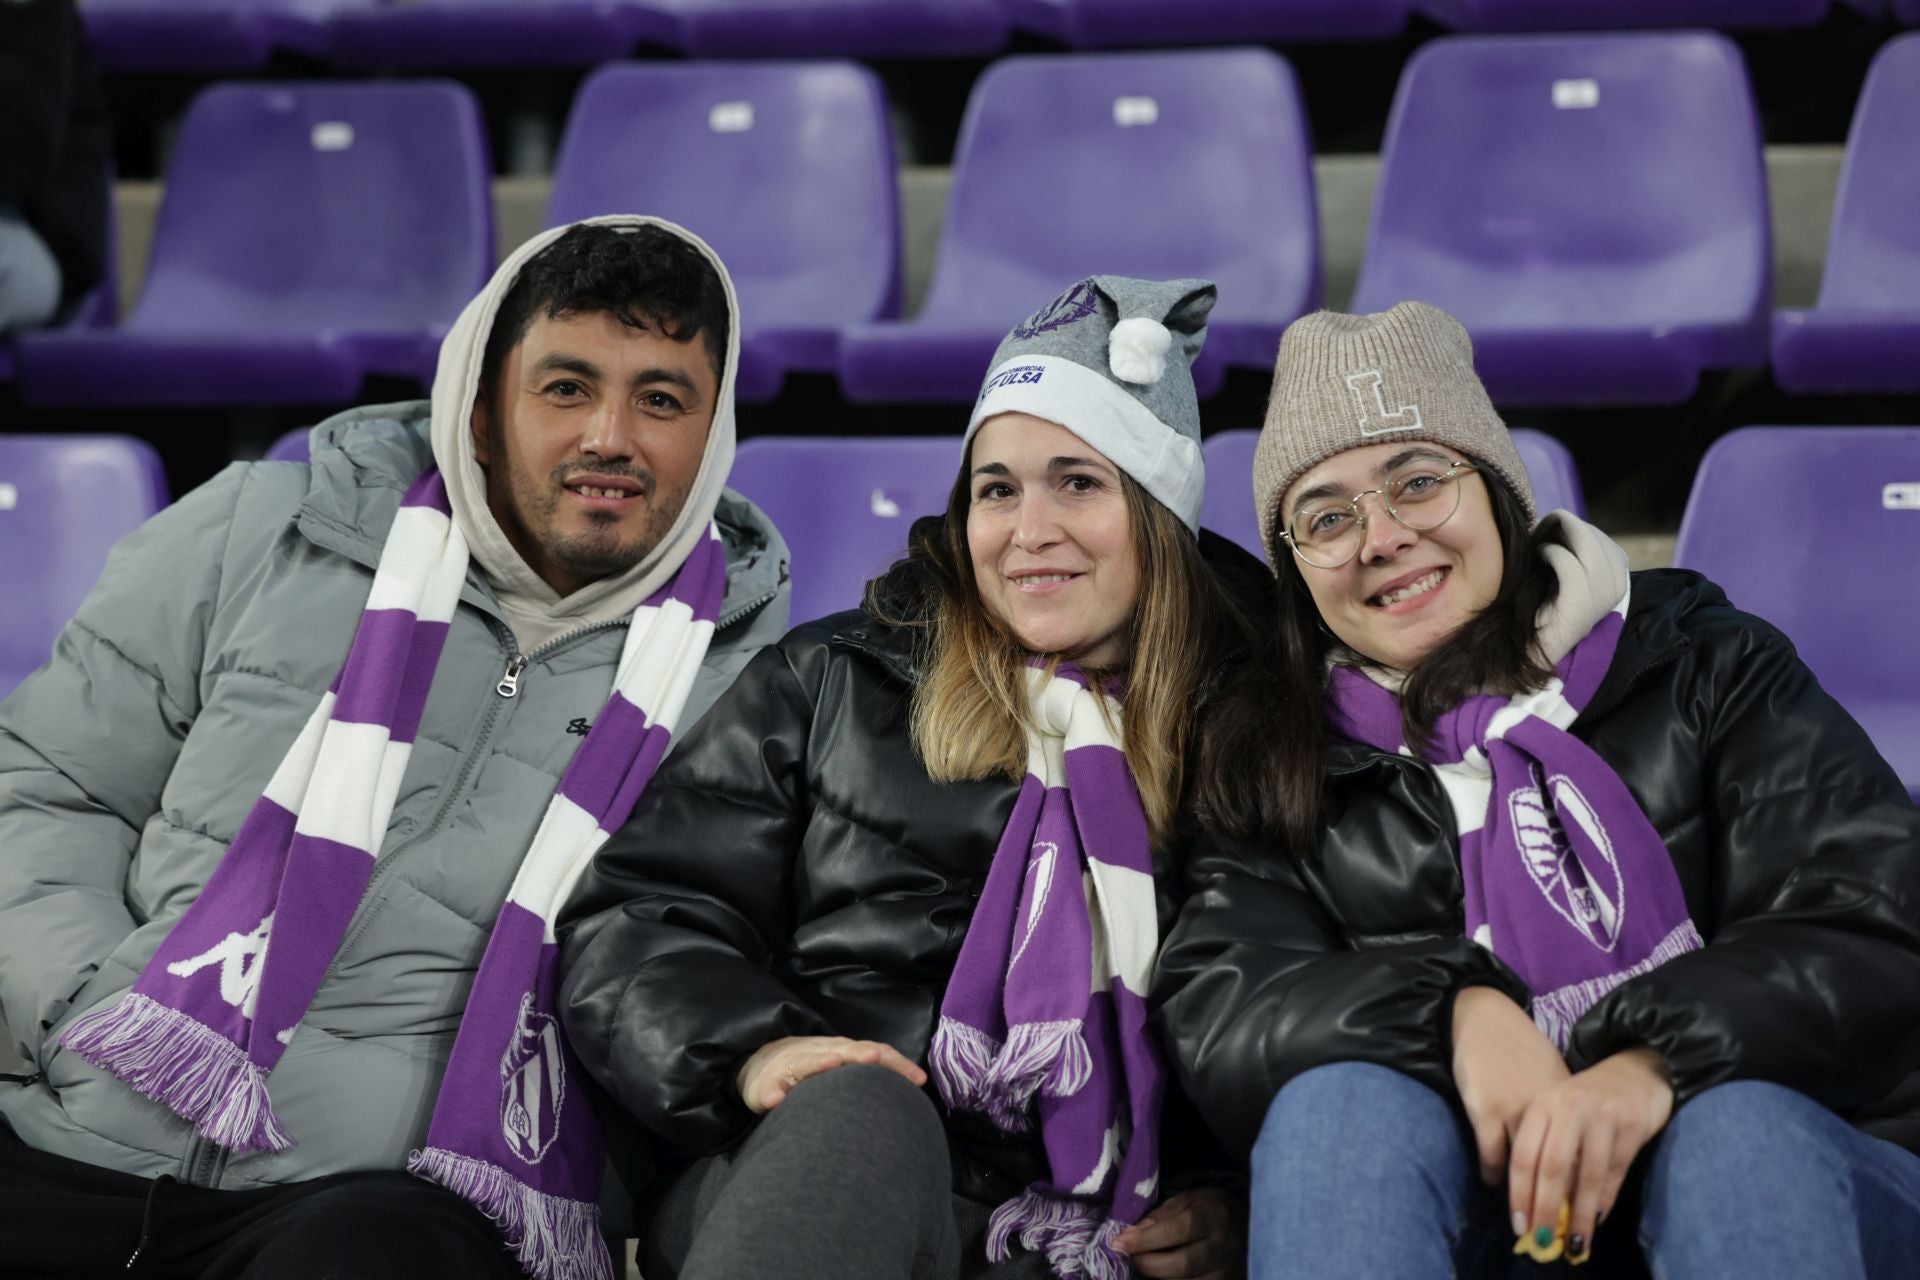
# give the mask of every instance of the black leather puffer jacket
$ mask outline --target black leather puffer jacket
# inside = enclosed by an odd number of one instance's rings
[[[1900,783],[1853,720],[1825,694],[1778,630],[1731,607],[1718,587],[1687,571],[1636,573],[1627,624],[1605,682],[1571,729],[1618,773],[1666,842],[1705,947],[1620,985],[1577,1024],[1567,1058],[1576,1071],[1626,1047],[1649,1044],[1665,1055],[1679,1101],[1737,1077],[1770,1080],[1804,1092],[1878,1135],[1920,1149],[1920,818]],[[1163,952],[1156,1011],[1186,1088],[1229,1151],[1246,1154],[1278,1089],[1316,1065],[1352,1059],[1400,1069],[1451,1098],[1451,998],[1464,985],[1495,985],[1524,1005],[1530,994],[1512,970],[1465,937],[1458,847],[1448,803],[1432,771],[1407,758],[1340,741],[1331,750],[1321,847],[1301,861],[1278,849],[1247,849],[1201,840],[1188,863],[1191,895]]]
[[[573,1048],[600,1085],[674,1157],[716,1151],[742,1133],[753,1118],[736,1091],[736,1072],[753,1050],[784,1036],[828,1034],[886,1042],[923,1065],[949,977],[1019,787],[1011,780],[939,785],[928,778],[909,741],[908,712],[917,677],[914,636],[854,610],[804,625],[761,653],[662,765],[626,824],[603,848],[563,917],[563,1016]],[[949,1119],[956,1190],[989,1204],[1015,1195],[1046,1168],[1036,1138],[1007,1136],[981,1117]],[[1271,582],[1259,562],[1208,534],[1202,548],[1224,578]],[[1170,1187],[1203,1156],[1181,1149],[1181,1124],[1169,1118],[1162,1158]],[[1177,914],[1178,870],[1160,875],[1162,935]]]

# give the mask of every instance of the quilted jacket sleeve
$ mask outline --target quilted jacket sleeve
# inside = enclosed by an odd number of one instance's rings
[[[57,641],[50,661],[0,703],[0,1015],[26,1058],[38,1062],[42,1040],[101,962],[137,927],[124,895],[129,863],[199,709],[202,659],[245,468],[239,464],[156,516],[115,548],[100,580]]]
[[[1184,1086],[1228,1151],[1243,1159],[1249,1154],[1274,1095],[1292,1078],[1314,1067],[1338,1061],[1363,1061],[1389,1065],[1452,1097],[1450,1022],[1453,996],[1467,985],[1493,985],[1523,1003],[1530,998],[1523,982],[1489,952],[1460,937],[1431,937],[1356,950],[1348,945],[1288,854],[1203,842],[1190,864],[1191,894],[1162,953],[1155,993],[1158,1020]]]
[[[828,1033],[830,1029],[772,970],[792,934],[791,883],[809,816],[808,741],[817,693],[796,673],[793,639],[762,651],[660,768],[626,825],[604,845],[563,917],[563,1014],[572,1045],[599,1084],[650,1130],[686,1153],[718,1150],[752,1118],[734,1086],[739,1064],[757,1048],[780,1037]]]
[[[1689,628],[1695,672],[1683,716],[1700,726],[1704,759],[1701,817],[1708,825],[1713,899],[1709,919],[1698,921],[1709,945],[1624,984],[1592,1008],[1575,1029],[1568,1060],[1577,1069],[1626,1047],[1647,1043],[1663,1053],[1680,1101],[1724,1080],[1753,1077],[1787,1085],[1843,1112],[1881,1097],[1920,1062],[1920,813],[1858,724],[1822,689],[1783,635],[1768,625],[1724,605],[1699,612]]]

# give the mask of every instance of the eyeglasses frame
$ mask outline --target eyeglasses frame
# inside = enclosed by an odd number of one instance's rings
[[[1384,488],[1375,488],[1357,492],[1345,502],[1353,511],[1361,536],[1352,553],[1335,565],[1322,565],[1308,558],[1296,541],[1290,528],[1283,528],[1279,535],[1303,564],[1326,572],[1344,568],[1357,558],[1365,542],[1365,533],[1368,527],[1368,517],[1359,504],[1365,496],[1381,496],[1383,508],[1393,520],[1412,532],[1427,533],[1444,526],[1459,509],[1459,498],[1457,493],[1453,509],[1441,520],[1423,529],[1408,523],[1395,509]],[[1470,460],[1462,459],[1451,462],[1441,479],[1448,485],[1454,484],[1462,471],[1478,472],[1478,464]]]

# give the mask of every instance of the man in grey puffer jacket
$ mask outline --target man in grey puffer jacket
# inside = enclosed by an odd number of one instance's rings
[[[401,1171],[424,1140],[453,1038],[493,922],[560,777],[609,694],[629,615],[671,576],[716,519],[727,551],[725,602],[680,726],[687,728],[787,621],[786,546],[762,513],[722,487],[732,461],[739,322],[732,287],[712,250],[670,224],[625,216],[546,235],[510,260],[446,339],[432,402],[352,410],[313,430],[311,464],[236,464],[126,539],[45,666],[0,704],[0,1016],[29,1067],[0,1094],[0,1273],[303,1276],[519,1275],[493,1226],[462,1199]],[[58,1044],[70,1021],[119,1001],[203,886],[346,656],[402,492],[436,461],[473,558],[372,878],[321,987],[269,1080],[272,1106],[295,1143],[288,1150],[233,1157],[178,1117]]]

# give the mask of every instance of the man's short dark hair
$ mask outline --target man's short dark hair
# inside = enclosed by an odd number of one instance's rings
[[[497,311],[484,353],[481,392],[490,397],[504,357],[525,337],[537,315],[555,319],[606,311],[631,329],[654,329],[672,340],[687,341],[702,336],[716,378],[722,378],[731,320],[719,273],[699,250],[673,233],[656,226],[575,225],[525,263]]]

